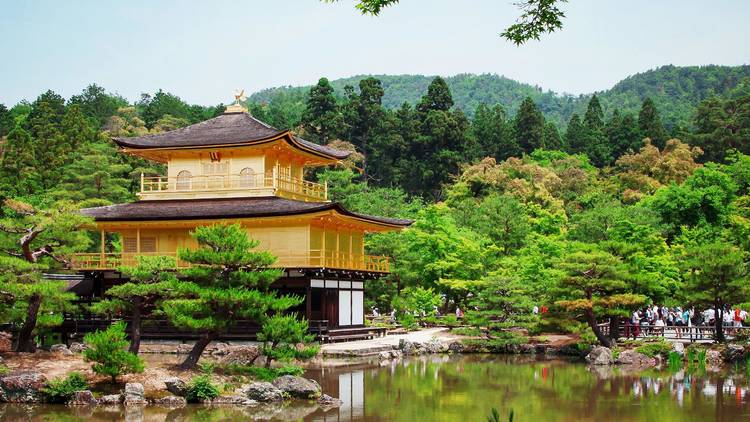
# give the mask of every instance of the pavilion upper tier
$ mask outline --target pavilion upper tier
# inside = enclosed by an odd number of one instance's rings
[[[350,152],[312,143],[292,134],[291,130],[279,130],[251,116],[244,108],[233,105],[223,114],[209,120],[167,132],[136,137],[118,137],[113,139],[124,153],[167,164],[167,175],[141,175],[140,200],[232,198],[263,196],[275,196],[304,201],[327,201],[327,186],[303,179],[305,167],[333,165],[348,157]]]

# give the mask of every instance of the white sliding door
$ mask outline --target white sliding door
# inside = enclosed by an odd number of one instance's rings
[[[351,295],[351,291],[343,290],[338,291],[339,297],[339,307],[338,311],[339,317],[339,326],[347,326],[352,325],[352,314]]]
[[[364,325],[364,302],[363,291],[355,290],[351,292],[352,297],[351,325]]]

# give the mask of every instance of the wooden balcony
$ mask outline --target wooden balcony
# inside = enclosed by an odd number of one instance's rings
[[[141,187],[138,196],[143,200],[185,199],[228,198],[264,196],[278,196],[291,199],[313,202],[327,201],[327,184],[320,184],[293,177],[287,177],[275,168],[274,171],[260,174],[242,174],[182,176],[172,177],[165,176],[147,177],[141,174]]]
[[[353,270],[383,273],[391,272],[389,258],[385,256],[378,256],[354,254],[318,250],[302,251],[271,251],[278,259],[272,267],[277,268],[323,268]],[[131,266],[137,263],[136,256],[154,256],[158,255],[177,257],[176,253],[79,253],[71,256],[71,268],[77,270],[116,270],[122,266]],[[177,269],[190,267],[188,263],[177,259],[176,264]]]

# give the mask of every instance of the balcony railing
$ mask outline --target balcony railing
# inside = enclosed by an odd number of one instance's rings
[[[276,195],[295,199],[311,201],[327,201],[327,184],[320,184],[293,177],[285,176],[276,169],[271,172],[256,174],[201,175],[193,176],[165,176],[147,177],[141,174],[141,187],[139,196],[143,199],[169,199],[186,196],[191,197],[222,197],[259,196]]]
[[[377,256],[318,250],[303,251],[281,250],[283,251],[269,251],[278,258],[272,268],[324,268],[354,270],[386,273],[390,272],[390,265],[389,258],[385,256]],[[136,265],[137,261],[136,256],[171,256],[176,258],[177,253],[78,253],[71,256],[71,268],[78,270],[116,270],[120,267]],[[190,267],[189,263],[176,259],[176,265],[177,269]]]

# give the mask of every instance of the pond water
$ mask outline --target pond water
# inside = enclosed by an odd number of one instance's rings
[[[609,368],[588,369],[584,364],[557,360],[537,360],[521,357],[497,356],[431,356],[378,365],[358,365],[340,368],[309,370],[307,376],[318,380],[326,393],[342,399],[345,403],[341,408],[324,411],[315,406],[299,405],[280,408],[207,408],[195,405],[176,410],[152,408],[124,410],[120,408],[72,409],[61,406],[0,406],[0,421],[110,421],[119,420],[142,421],[217,421],[258,419],[320,421],[486,421],[493,407],[498,409],[504,422],[512,409],[517,421],[654,421],[665,422],[750,420],[749,398],[750,382],[744,372],[716,374],[697,369],[674,372],[654,371],[631,373]]]

